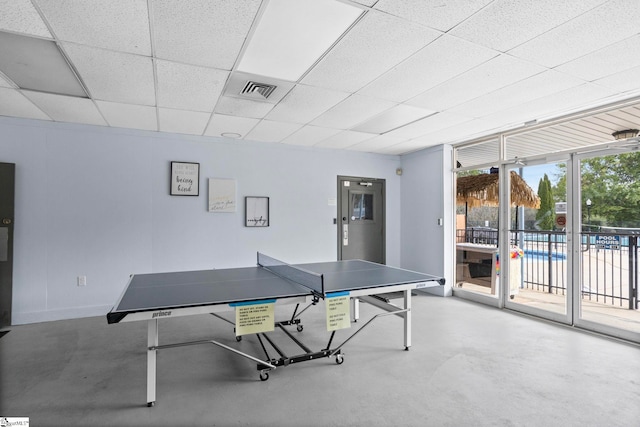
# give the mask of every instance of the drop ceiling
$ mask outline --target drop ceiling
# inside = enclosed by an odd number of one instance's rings
[[[636,0],[374,0],[364,1],[301,0],[157,0],[0,0],[0,115],[5,116],[336,149],[400,155],[443,143],[457,144],[575,112],[640,97],[640,3]],[[517,141],[521,157],[608,141],[613,131],[640,126],[640,106],[627,103],[620,108],[522,134]],[[321,32],[338,20],[345,29],[334,30],[325,48],[320,41]],[[341,19],[324,18],[323,25],[313,25],[315,16],[322,10],[336,10]],[[278,66],[299,58],[308,62],[300,68]],[[49,54],[52,50],[61,53],[64,60]],[[27,56],[37,47],[42,54]]]

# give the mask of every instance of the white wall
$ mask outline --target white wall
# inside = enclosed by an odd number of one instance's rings
[[[442,145],[402,156],[402,166],[403,170],[401,192],[401,266],[404,268],[444,277],[446,281],[445,287],[427,288],[427,292],[439,295],[451,295],[451,285],[454,279],[454,243],[455,215],[452,186],[451,159],[451,146]],[[443,221],[441,226],[438,222],[439,218]]]
[[[255,251],[265,252],[289,262],[335,260],[337,255],[336,206],[329,206],[328,199],[337,197],[337,175],[360,176],[386,179],[387,203],[387,264],[400,266],[400,186],[408,177],[398,177],[394,171],[402,164],[399,157],[343,151],[322,150],[278,144],[257,143],[6,118],[0,118],[0,161],[16,163],[16,198],[12,322],[17,324],[105,314],[114,304],[132,273],[139,273],[255,265]],[[169,196],[169,161],[199,162],[201,167],[200,197]],[[237,213],[207,213],[207,178],[237,179]],[[271,227],[266,228],[244,228],[244,196],[270,196]],[[77,287],[78,275],[87,275],[87,287]]]

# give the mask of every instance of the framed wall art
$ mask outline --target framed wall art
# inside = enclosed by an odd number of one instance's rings
[[[269,197],[259,197],[247,196],[245,199],[245,226],[250,227],[269,227]]]
[[[199,196],[199,163],[172,161],[170,169],[170,195],[181,196]]]
[[[209,178],[209,192],[208,211],[210,212],[225,213],[236,212],[236,180],[231,179]]]

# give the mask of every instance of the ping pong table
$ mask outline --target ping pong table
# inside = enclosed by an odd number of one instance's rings
[[[256,362],[262,381],[269,379],[268,372],[277,367],[327,357],[334,357],[337,364],[344,362],[341,347],[379,316],[396,315],[404,319],[404,346],[407,351],[411,345],[411,290],[444,284],[443,278],[361,260],[351,260],[290,265],[258,252],[257,267],[250,267],[131,275],[127,285],[113,308],[107,315],[108,324],[147,320],[147,406],[154,406],[156,399],[156,355],[158,350],[199,344],[212,344]],[[218,313],[236,311],[246,304],[271,304],[275,306],[295,304],[293,314],[285,320],[273,322],[272,330],[281,330],[304,351],[301,355],[287,356],[269,336],[268,332],[255,333],[267,358],[262,359],[212,339],[159,345],[158,321],[175,317],[202,314],[210,314],[237,326],[238,316],[234,323]],[[285,327],[295,325],[299,333],[304,329],[299,315],[323,299],[327,301],[337,296],[350,300],[354,322],[359,318],[359,302],[363,301],[384,310],[363,324],[339,345],[331,348],[336,329],[332,330],[326,348],[313,352]],[[404,306],[398,306],[382,295],[401,294]],[[266,342],[278,353],[280,357],[270,357]],[[244,333],[236,328],[236,340],[240,341]],[[301,304],[307,304],[304,309],[299,310]]]

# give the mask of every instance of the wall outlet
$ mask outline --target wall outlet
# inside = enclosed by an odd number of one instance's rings
[[[87,280],[86,276],[78,276],[77,279],[77,286],[86,286],[86,282]]]

